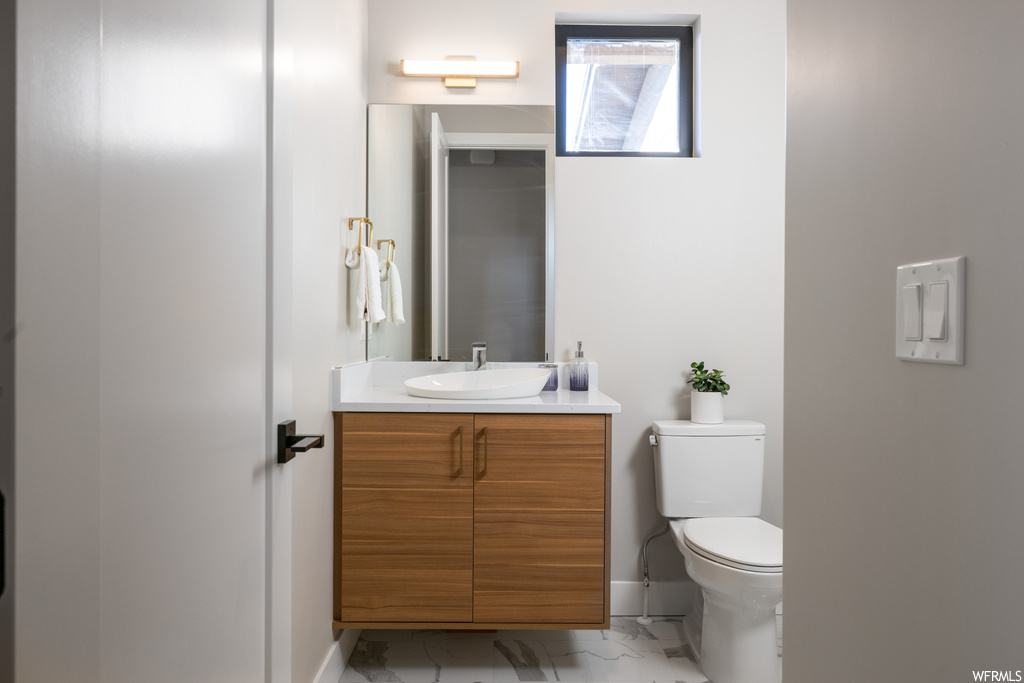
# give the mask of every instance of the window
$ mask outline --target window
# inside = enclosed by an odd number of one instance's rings
[[[692,156],[692,93],[693,71],[692,28],[688,26],[613,26],[557,25],[556,30],[556,132],[557,154],[563,156]]]

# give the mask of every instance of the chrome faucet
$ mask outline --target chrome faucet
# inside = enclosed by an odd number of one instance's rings
[[[473,369],[474,371],[484,369],[486,365],[486,342],[480,341],[472,342],[472,351]]]

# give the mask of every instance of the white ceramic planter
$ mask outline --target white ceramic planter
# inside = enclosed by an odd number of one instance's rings
[[[723,396],[720,392],[705,392],[691,391],[691,421],[696,423],[711,424],[718,424],[722,423],[724,419]]]

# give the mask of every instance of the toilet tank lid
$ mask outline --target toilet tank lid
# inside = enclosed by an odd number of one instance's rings
[[[653,422],[653,433],[662,436],[740,436],[763,435],[767,432],[764,424],[755,421],[743,420],[727,420],[719,424],[709,424],[697,423],[687,420],[662,420]]]

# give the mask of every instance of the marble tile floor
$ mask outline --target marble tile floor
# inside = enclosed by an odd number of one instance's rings
[[[583,683],[617,682],[676,683],[706,683],[683,636],[681,617],[653,617],[653,622],[646,626],[638,624],[635,617],[612,617],[610,630],[458,632],[439,630],[363,630],[339,683],[389,682],[398,683],[517,683],[521,681],[561,681]],[[780,618],[779,652],[781,668],[781,622]]]

